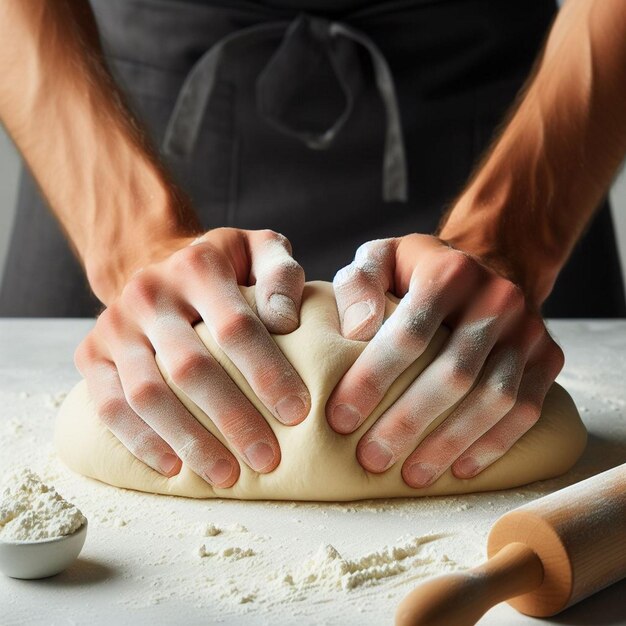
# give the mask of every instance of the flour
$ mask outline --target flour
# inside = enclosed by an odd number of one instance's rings
[[[198,554],[201,558],[210,557],[214,557],[220,560],[227,560],[234,561],[254,556],[256,554],[254,550],[250,548],[244,548],[237,546],[230,546],[218,552],[209,549],[206,544],[202,544],[198,550]]]
[[[246,549],[236,546],[232,547],[229,547],[223,550],[221,554],[222,557],[229,558],[232,560],[238,560],[240,559],[254,556],[256,553],[250,548]]]
[[[416,537],[397,546],[386,546],[379,550],[353,559],[344,558],[334,546],[322,544],[314,555],[295,570],[286,572],[277,577],[282,593],[278,594],[286,601],[316,587],[339,591],[348,591],[363,586],[372,586],[384,579],[400,575],[415,567],[422,567],[437,560],[432,554],[424,554],[419,558],[425,544],[438,539],[438,535],[429,535],[422,537]],[[444,569],[453,564],[447,560]]]
[[[215,537],[223,532],[221,528],[212,523],[210,523],[203,526],[201,530],[202,534],[207,537]]]
[[[285,564],[285,555],[279,550],[273,553],[259,552],[251,548],[233,547],[208,549],[206,544],[201,546],[197,554],[202,557],[210,557],[219,568],[220,574],[229,571],[228,564],[246,557],[245,576],[242,572],[229,577],[219,576],[212,580],[211,589],[224,613],[248,611],[240,605],[254,605],[258,610],[262,605],[266,610],[304,601],[327,602],[336,601],[347,602],[350,595],[367,593],[368,588],[384,584],[396,577],[401,584],[464,567],[437,547],[429,547],[442,540],[448,540],[450,535],[429,533],[423,536],[401,539],[394,544],[385,546],[375,551],[353,554],[351,558],[345,557],[333,544],[321,543],[318,548],[298,558],[299,565]]]
[[[28,469],[6,475],[3,481],[3,488],[0,501],[0,540],[17,541],[34,541],[60,537],[73,533],[85,523],[86,519],[77,507],[63,499],[53,488],[42,483],[38,476]]]

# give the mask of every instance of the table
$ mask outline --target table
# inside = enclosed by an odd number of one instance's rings
[[[523,503],[626,461],[626,321],[554,321],[549,326],[566,353],[566,365],[558,381],[573,394],[590,434],[588,448],[575,468],[564,477],[512,490],[466,496],[340,504],[312,504],[197,501],[118,490],[71,473],[57,459],[51,442],[55,415],[65,394],[79,378],[72,361],[73,350],[92,325],[94,320],[73,319],[49,320],[0,320],[0,474],[19,466],[29,466],[85,512],[90,523],[86,545],[78,561],[64,573],[44,581],[19,581],[0,576],[0,625],[21,624],[255,624],[391,624],[396,604],[415,584],[438,572],[473,566],[483,558],[489,527],[501,514]],[[364,583],[346,591],[321,585],[285,596],[285,574],[299,572],[320,546],[331,545],[352,562],[384,547],[404,544],[422,536],[419,552],[405,562],[406,570],[370,586]],[[626,624],[626,582],[621,582],[561,614],[551,624]],[[486,614],[480,625],[549,623],[524,617],[504,604]],[[217,536],[205,536],[211,523],[222,530]],[[243,549],[254,554],[241,559]],[[217,556],[199,556],[203,550]]]

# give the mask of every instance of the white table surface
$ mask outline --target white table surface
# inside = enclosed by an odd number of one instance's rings
[[[417,582],[408,572],[375,587],[343,592],[321,599],[314,595],[294,604],[280,605],[259,601],[227,610],[212,594],[220,582],[220,566],[198,557],[198,546],[212,539],[201,537],[197,525],[214,521],[223,527],[238,521],[247,527],[257,545],[261,570],[243,562],[231,584],[262,585],[262,569],[299,562],[323,543],[330,543],[344,554],[353,557],[395,542],[398,537],[418,536],[434,531],[455,539],[432,543],[433,549],[445,551],[454,567],[469,567],[483,555],[489,527],[499,516],[518,505],[626,461],[626,321],[556,321],[549,325],[566,352],[566,366],[559,380],[575,398],[590,434],[588,448],[575,468],[564,477],[515,490],[458,497],[388,501],[341,505],[197,501],[121,491],[70,473],[56,458],[51,443],[55,415],[64,393],[79,379],[72,362],[73,349],[93,324],[93,320],[0,320],[0,474],[18,465],[30,466],[82,509],[90,520],[87,542],[79,560],[64,573],[44,581],[19,581],[0,576],[0,625],[27,624],[273,624],[392,624],[396,604]],[[492,609],[479,623],[483,625],[564,624],[626,624],[626,581],[621,582],[555,617],[551,622],[523,617],[505,604]],[[215,541],[229,541],[227,533]]]

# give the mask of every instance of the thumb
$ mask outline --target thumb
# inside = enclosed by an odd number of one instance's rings
[[[367,341],[374,336],[382,324],[385,312],[386,294],[392,283],[396,250],[398,239],[371,240],[358,248],[353,262],[337,272],[333,284],[343,336],[349,339]]]
[[[256,284],[256,302],[259,316],[270,332],[278,334],[290,333],[298,327],[300,309],[305,279],[303,268],[292,258],[290,242],[281,234],[268,230],[261,231],[249,231],[248,236],[251,259],[250,279]]]

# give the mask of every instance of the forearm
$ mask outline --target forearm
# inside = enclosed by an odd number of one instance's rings
[[[5,0],[0,7],[0,117],[34,175],[48,203],[60,221],[87,273],[97,295],[106,302],[141,262],[141,250],[162,240],[198,230],[195,216],[167,175],[142,131],[125,106],[120,92],[106,68],[100,49],[95,22],[88,3],[80,0]]]
[[[556,20],[537,70],[510,121],[474,177],[446,217],[439,235],[454,246],[477,255],[523,287],[533,304],[539,306],[548,295],[559,272],[597,205],[607,190],[626,151],[626,6],[622,0],[568,0]]]

